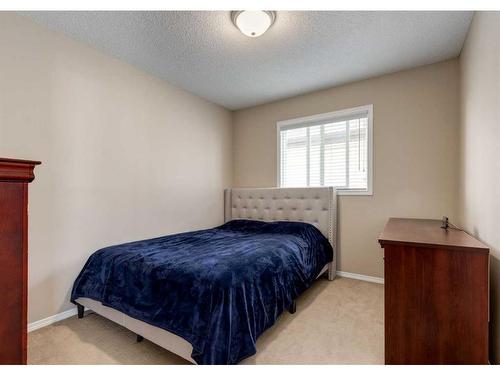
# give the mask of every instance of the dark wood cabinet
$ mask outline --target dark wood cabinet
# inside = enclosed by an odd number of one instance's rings
[[[27,236],[27,225],[28,183],[34,179],[33,168],[41,162],[0,158],[0,307],[0,364],[26,364],[27,358],[27,250],[28,243]]]
[[[488,364],[489,281],[489,250],[485,245],[466,233],[457,229],[441,229],[441,220],[407,219],[390,218],[379,238],[379,242],[384,249],[385,277],[385,364]]]

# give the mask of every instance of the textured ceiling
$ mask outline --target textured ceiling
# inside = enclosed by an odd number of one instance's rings
[[[231,24],[229,12],[211,11],[182,12],[168,11],[149,12],[33,12],[23,13],[52,29],[59,30],[71,37],[94,46],[167,81],[230,109],[239,109],[353,81],[453,58],[459,55],[472,18],[472,12],[381,12],[279,11],[274,25],[260,38],[246,38]]]

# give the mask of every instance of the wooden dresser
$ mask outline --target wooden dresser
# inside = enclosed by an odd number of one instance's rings
[[[462,231],[455,229],[441,229],[441,220],[411,219],[390,218],[379,238],[379,242],[384,249],[385,275],[385,364],[488,364],[489,285],[489,249],[473,237]]]
[[[0,317],[0,364],[26,364],[27,358],[27,252],[28,247],[27,230],[28,183],[34,180],[34,167],[41,162],[0,158],[0,296],[1,300]]]

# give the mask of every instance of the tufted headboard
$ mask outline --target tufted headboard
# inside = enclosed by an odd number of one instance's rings
[[[312,187],[310,188],[238,188],[225,190],[224,218],[226,222],[233,219],[249,219],[267,221],[296,221],[309,223],[317,227],[330,242],[334,250],[334,261],[330,273],[335,272],[337,247],[337,225],[336,221],[337,215],[337,202],[335,189],[331,187]]]

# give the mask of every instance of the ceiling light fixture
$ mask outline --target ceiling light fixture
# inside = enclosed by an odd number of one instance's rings
[[[237,28],[245,35],[249,37],[257,37],[265,33],[274,22],[276,18],[276,11],[231,11],[231,17],[232,21]]]

